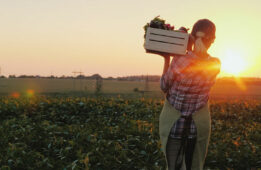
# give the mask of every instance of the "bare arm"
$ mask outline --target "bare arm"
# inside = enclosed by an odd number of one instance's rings
[[[170,57],[169,55],[165,55],[164,58],[164,64],[163,73],[164,75],[167,71],[169,67]]]

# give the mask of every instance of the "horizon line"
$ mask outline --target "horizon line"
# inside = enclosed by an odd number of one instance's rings
[[[45,75],[47,76],[39,75],[32,75],[22,74],[18,75],[14,74],[4,75],[5,74],[0,75],[1,76],[5,76],[3,77],[9,78],[11,76],[15,76],[15,78],[17,78],[21,76],[29,76],[38,77],[36,76],[41,77],[53,77],[51,76],[56,77],[76,77],[82,75],[80,76],[90,77],[94,75],[99,75],[103,78],[116,78],[125,77],[142,76],[157,76],[161,77],[161,75],[155,75],[151,74],[153,75],[145,74],[135,75],[119,76],[102,76],[101,74],[97,73],[90,75],[79,74],[77,75],[60,75],[62,76],[54,75]],[[255,76],[236,76],[232,75],[230,76],[221,76],[217,77],[217,79],[222,78],[261,78],[261,77]]]

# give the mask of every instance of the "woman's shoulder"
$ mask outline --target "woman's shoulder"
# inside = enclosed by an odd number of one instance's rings
[[[208,56],[204,58],[198,56],[194,53],[192,51],[188,51],[185,55],[174,56],[171,64],[174,66],[174,64],[177,68],[177,66],[182,67],[186,67],[192,65],[197,65],[201,67],[210,66],[214,66],[216,68],[220,68],[221,66],[221,62],[219,58],[211,56],[208,53]]]
[[[194,58],[200,62],[207,63],[209,63],[221,65],[221,62],[219,58],[211,56],[212,55],[207,54],[207,56],[203,58],[201,57],[197,57],[197,56]],[[191,54],[190,56],[192,56]]]
[[[221,62],[219,58],[211,56],[208,53],[208,57],[203,58],[199,57],[195,60],[198,60],[195,62],[197,66],[198,66],[205,69],[206,70],[210,71],[219,70],[221,69]]]
[[[210,57],[210,64],[209,64],[212,68],[216,70],[220,70],[221,68],[221,62],[219,58],[215,57]]]
[[[212,61],[217,62],[215,63],[221,64],[221,62],[219,58],[211,56],[209,56],[209,60]]]

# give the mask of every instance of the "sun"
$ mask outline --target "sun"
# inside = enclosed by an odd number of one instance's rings
[[[222,64],[221,68],[225,73],[230,74],[234,76],[238,76],[244,72],[245,71],[246,71],[247,66],[247,62],[243,56],[244,56],[244,53],[237,50],[234,50],[230,49],[232,50],[227,50],[224,55],[223,57],[222,55],[223,61],[222,59]]]

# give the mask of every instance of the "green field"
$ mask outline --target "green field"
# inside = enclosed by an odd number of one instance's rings
[[[37,94],[66,94],[71,95],[75,93],[83,95],[91,95],[95,93],[96,82],[95,80],[77,79],[50,79],[36,78],[32,79],[28,78],[10,78],[6,79],[0,79],[0,94],[5,95],[9,95],[14,92],[25,93],[29,89],[33,90]],[[144,81],[129,81],[107,80],[103,80],[103,82],[101,94],[106,96],[110,95],[115,96],[119,95],[131,97],[136,97],[159,98],[164,98],[164,96],[160,89],[159,82],[148,82],[147,89],[145,88],[146,84]],[[219,98],[224,99],[235,98],[248,98],[261,99],[261,86],[256,85],[246,86],[244,90],[240,86],[234,85],[224,85],[219,83],[215,85],[212,89],[211,94],[211,98]],[[141,92],[145,90],[149,92],[142,93],[134,92],[134,88],[138,88]]]
[[[163,100],[110,98],[62,97],[32,97],[15,99],[7,97],[0,97],[0,170],[10,169],[31,170],[40,169],[85,170],[129,169],[136,170],[164,170],[166,166],[160,146],[158,127],[159,114],[163,106]],[[237,101],[218,100],[210,102],[210,108],[212,120],[212,131],[208,153],[204,169],[237,170],[260,170],[261,166],[261,147],[260,143],[261,139],[261,106],[260,102],[253,100]]]

